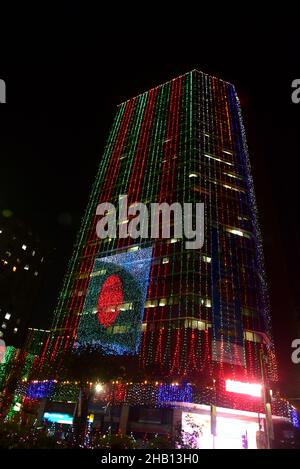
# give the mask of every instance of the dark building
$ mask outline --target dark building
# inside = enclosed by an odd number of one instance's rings
[[[49,249],[29,227],[9,213],[9,217],[3,215],[0,219],[0,328],[1,334],[7,345],[11,345],[18,347],[23,345],[27,332],[37,308],[37,303],[43,282],[45,267],[49,253]]]

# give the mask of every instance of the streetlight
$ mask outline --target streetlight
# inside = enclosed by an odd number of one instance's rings
[[[95,389],[96,393],[100,393],[103,389],[103,385],[101,383],[97,383],[95,386]]]

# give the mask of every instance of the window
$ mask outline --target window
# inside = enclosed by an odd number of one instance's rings
[[[2,329],[6,329],[7,326],[8,325],[4,322],[1,327]]]
[[[261,343],[263,342],[263,338],[261,334],[256,332],[249,331],[245,331],[244,334],[245,339],[249,341],[257,343]]]
[[[24,243],[22,246],[22,250],[24,250],[24,252],[27,248],[27,247]]]
[[[249,233],[244,230],[239,229],[235,228],[227,227],[226,230],[228,232],[235,235],[248,238],[251,238],[251,234]]]
[[[204,156],[210,159],[212,159],[216,161],[221,162],[230,166],[233,166],[233,164],[229,162],[225,161],[221,159],[208,154],[204,154]]]
[[[16,272],[17,268],[15,265],[12,270],[14,271],[12,272]]]
[[[158,301],[156,300],[149,300],[145,302],[145,308],[149,308],[158,306]]]
[[[24,267],[25,268],[23,269],[28,271],[29,269],[29,265],[25,265]]]
[[[169,263],[169,258],[168,257],[164,257],[162,263],[165,264]]]
[[[106,274],[106,269],[101,269],[103,270],[96,271],[91,273],[90,276],[90,277],[94,277]]]
[[[209,263],[211,263],[211,257],[205,256],[202,257],[202,258],[204,262]]]
[[[5,315],[5,319],[8,320],[10,319],[11,315],[10,313],[6,313]]]
[[[127,252],[130,252],[139,250],[141,248],[138,246],[134,246],[132,247],[128,249],[127,248]]]
[[[161,298],[159,301],[159,306],[166,306],[167,302],[167,299],[165,298]]]
[[[18,328],[16,326],[13,330],[14,333],[17,333],[18,332]]]

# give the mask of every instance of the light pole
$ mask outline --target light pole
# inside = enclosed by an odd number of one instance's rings
[[[261,348],[260,353],[260,363],[261,371],[263,386],[263,399],[265,414],[265,429],[266,437],[267,449],[271,449],[271,439],[273,439],[274,438],[273,433],[273,426],[272,421],[271,406],[270,402],[268,402],[267,398],[267,394],[269,397],[269,392],[267,393],[266,379],[265,378],[264,363],[266,360],[263,350]]]

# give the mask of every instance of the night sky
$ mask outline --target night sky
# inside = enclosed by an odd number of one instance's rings
[[[54,247],[43,294],[35,314],[35,325],[49,327],[55,302],[80,221],[83,214],[117,104],[163,82],[195,68],[222,78],[235,84],[241,101],[247,134],[264,244],[276,349],[278,354],[282,382],[288,395],[297,393],[294,384],[298,374],[300,383],[300,365],[291,365],[291,341],[300,336],[294,318],[300,314],[300,244],[299,211],[300,106],[291,102],[291,81],[300,77],[297,46],[298,38],[291,28],[252,23],[246,26],[243,22],[217,26],[211,18],[202,26],[203,18],[193,18],[191,27],[170,21],[165,25],[157,21],[150,27],[133,21],[132,27],[114,21],[107,27],[105,16],[93,18],[92,12],[83,13],[76,2],[70,9],[64,7],[52,23],[52,16],[48,14],[46,23],[40,23],[34,34],[19,35],[18,40],[5,42],[0,64],[0,78],[5,79],[7,86],[7,104],[0,107],[0,210],[8,208]]]

